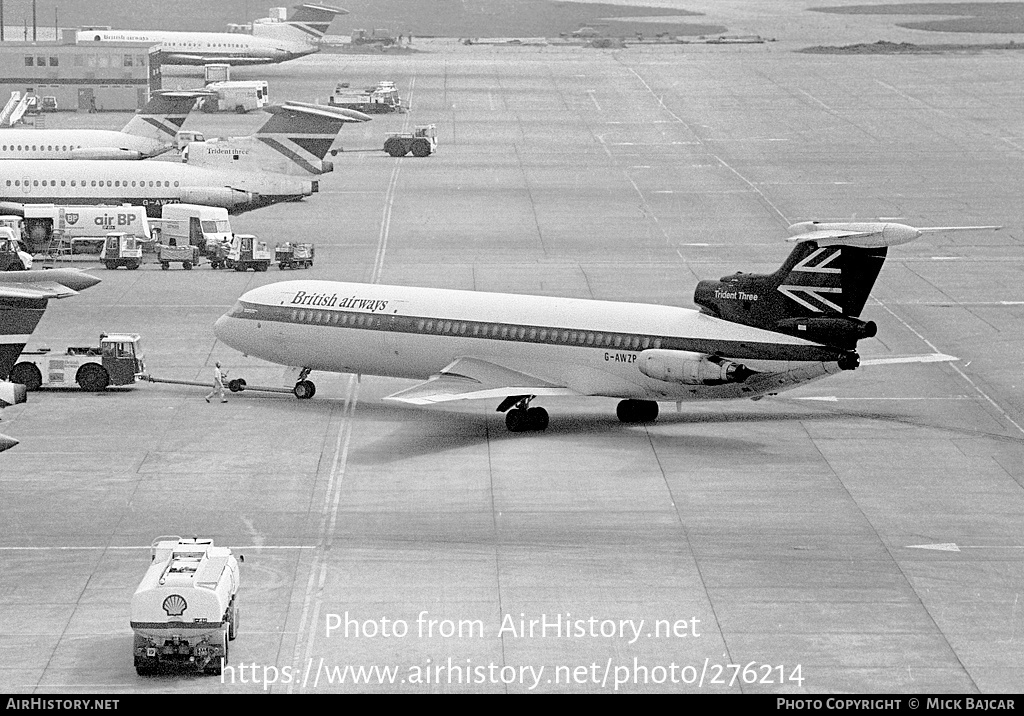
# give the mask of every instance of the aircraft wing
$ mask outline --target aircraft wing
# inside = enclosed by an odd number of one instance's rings
[[[39,282],[25,284],[5,283],[0,279],[0,306],[5,299],[46,299],[63,298],[75,295],[79,292],[53,281]]]
[[[420,405],[457,400],[473,399],[503,398],[512,395],[579,395],[579,393],[568,388],[487,360],[469,357],[457,359],[439,372],[420,384],[385,397],[387,399]]]
[[[172,52],[165,54],[165,62],[169,64],[182,64],[203,65],[212,62],[225,63],[233,65],[252,65],[273,63],[275,61],[268,57],[254,57],[242,56],[220,57],[212,58],[206,55],[181,53]]]

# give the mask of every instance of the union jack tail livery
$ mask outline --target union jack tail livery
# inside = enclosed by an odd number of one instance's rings
[[[256,170],[288,175],[317,175],[333,171],[333,163],[325,158],[345,124],[369,121],[369,116],[350,109],[297,102],[288,102],[280,106],[269,106],[264,109],[271,115],[252,137],[237,137],[189,143],[182,160],[193,166],[211,168]]]
[[[772,274],[750,274],[739,272],[716,281],[700,281],[693,300],[706,313],[731,322],[776,331],[842,349],[854,349],[858,340],[874,336],[877,331],[876,323],[859,319],[890,247],[909,242],[927,232],[1000,228],[990,226],[916,228],[902,224],[883,222],[831,223],[803,222],[789,227],[796,246],[781,267]]]
[[[315,3],[305,3],[295,6],[287,20],[279,21],[269,18],[253,22],[252,34],[257,37],[294,42],[314,44],[321,40],[336,16],[348,14],[347,10]]]
[[[164,150],[174,147],[177,134],[198,98],[211,93],[201,90],[167,90],[154,93],[149,101],[123,128],[124,133],[160,142]]]

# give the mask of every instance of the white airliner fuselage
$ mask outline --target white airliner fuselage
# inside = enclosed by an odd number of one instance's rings
[[[430,382],[392,397],[416,404],[463,398],[503,397],[520,393],[535,395],[595,395],[652,401],[706,400],[751,397],[778,392],[836,372],[842,352],[795,337],[724,321],[690,309],[669,306],[422,288],[311,281],[289,281],[256,288],[241,297],[235,307],[215,324],[218,338],[244,353],[289,366],[317,370],[422,379],[441,374],[456,382],[467,379],[458,394]],[[663,363],[684,359],[704,377],[691,383],[678,382],[663,371]],[[757,372],[742,382],[726,380],[727,366],[706,362],[712,353],[724,363]]]
[[[226,208],[232,213],[239,213],[270,204],[302,198],[318,191],[318,183],[314,180],[272,174],[206,169],[164,161],[142,162],[85,160],[71,162],[52,160],[13,160],[2,164],[4,175],[0,179],[0,199],[22,203],[85,204],[132,204],[146,207],[150,216],[159,216],[160,206],[167,203],[195,203]]]
[[[115,130],[82,129],[72,130],[49,129],[45,130],[29,129],[0,129],[0,159],[34,159],[39,160],[100,159],[94,154],[103,151],[106,158],[138,159],[155,156],[165,152],[172,146],[169,142],[164,142]],[[115,152],[120,152],[121,156],[117,157]]]
[[[91,30],[82,30],[77,33],[78,45],[133,42],[147,43],[159,46],[165,64],[188,65],[203,65],[211,63],[224,63],[234,65],[250,65],[278,63],[317,52],[318,48],[313,44],[233,33],[186,32],[172,31]]]

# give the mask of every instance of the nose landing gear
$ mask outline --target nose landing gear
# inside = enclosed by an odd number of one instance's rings
[[[298,379],[292,391],[296,398],[302,400],[306,400],[312,398],[316,392],[316,388],[315,384],[307,379],[311,371],[309,368],[303,368],[298,377]]]

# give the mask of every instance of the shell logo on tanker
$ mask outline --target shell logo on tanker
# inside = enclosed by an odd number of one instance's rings
[[[187,608],[187,603],[181,595],[176,594],[172,594],[163,601],[162,607],[169,617],[180,617]]]

